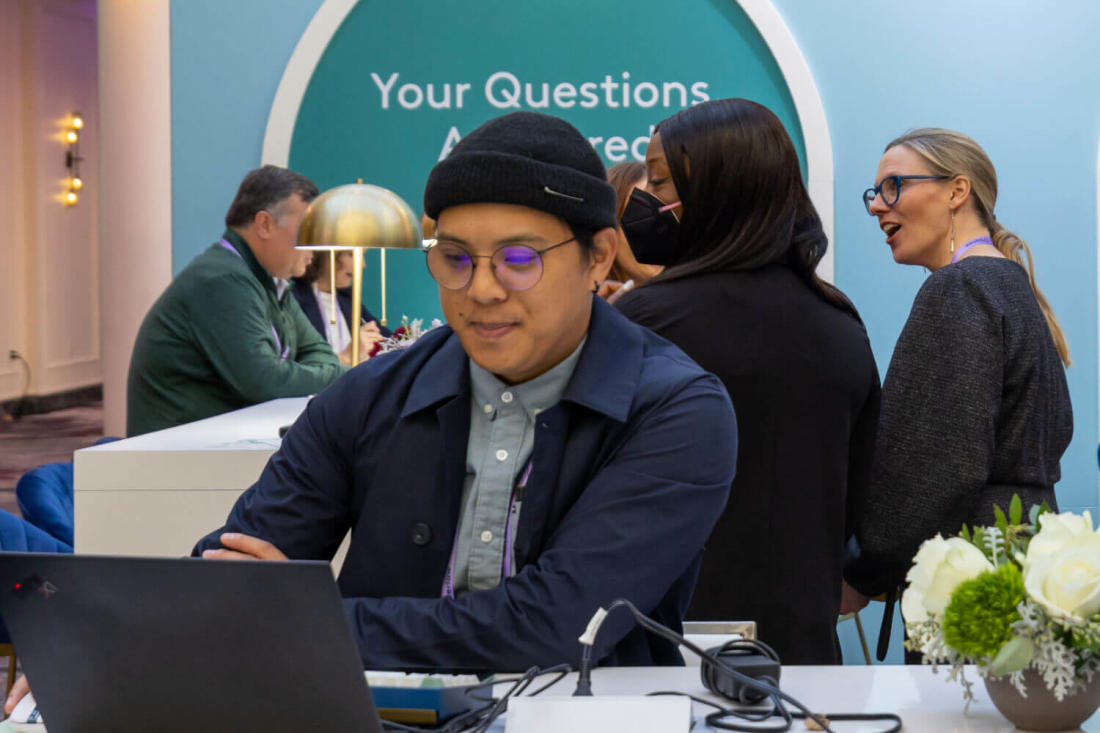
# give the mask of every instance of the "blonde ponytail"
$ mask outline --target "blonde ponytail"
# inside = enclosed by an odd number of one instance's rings
[[[1029,282],[1041,311],[1046,321],[1058,353],[1065,366],[1072,366],[1068,344],[1051,306],[1037,285],[1035,278],[1031,251],[1026,242],[1008,230],[994,218],[990,229],[994,245],[1003,255],[1025,268],[1028,274]]]

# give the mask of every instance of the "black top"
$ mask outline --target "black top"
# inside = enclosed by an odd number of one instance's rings
[[[710,539],[688,618],[703,620],[757,620],[759,637],[776,648],[784,664],[831,663],[841,661],[835,631],[839,606],[849,492],[861,494],[869,472],[879,397],[879,378],[865,331],[859,320],[824,300],[788,267],[774,264],[754,271],[702,274],[667,282],[656,281],[624,296],[618,303],[627,316],[674,342],[708,371],[719,377],[730,392],[738,421],[739,459],[729,501]]]
[[[894,351],[883,389],[881,418],[871,490],[856,523],[863,556],[847,573],[848,581],[865,593],[880,593],[901,583],[921,542],[941,532],[945,537],[957,535],[963,523],[993,524],[993,503],[1007,511],[1013,494],[1019,494],[1026,507],[1044,500],[1056,509],[1053,485],[1060,477],[1059,461],[1072,436],[1072,411],[1063,366],[1023,268],[1009,259],[973,256],[934,272],[921,287]]]

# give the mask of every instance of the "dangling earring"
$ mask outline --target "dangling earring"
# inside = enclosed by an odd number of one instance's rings
[[[955,214],[953,210],[951,214],[950,247],[950,253],[953,255],[955,251],[955,228],[954,224]]]

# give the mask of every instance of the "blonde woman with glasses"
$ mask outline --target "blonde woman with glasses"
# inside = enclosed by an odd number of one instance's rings
[[[931,273],[920,290],[896,346],[884,383],[875,461],[868,496],[860,503],[854,527],[862,552],[846,571],[847,582],[868,596],[898,588],[920,543],[937,534],[955,536],[963,524],[993,524],[993,504],[1006,510],[1013,495],[1019,495],[1025,507],[1045,501],[1055,509],[1054,484],[1060,479],[1060,459],[1072,436],[1072,412],[1064,370],[1070,363],[1068,344],[1050,306],[1036,285],[1030,249],[1022,239],[1004,228],[994,214],[998,183],[992,162],[976,141],[958,132],[934,128],[913,130],[887,145],[876,172],[876,184],[862,195],[868,213],[876,218],[896,263],[924,266]],[[847,588],[845,611],[866,602]]]

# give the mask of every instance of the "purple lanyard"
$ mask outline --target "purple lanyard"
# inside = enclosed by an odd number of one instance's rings
[[[951,262],[953,264],[955,263],[970,249],[981,244],[986,244],[993,245],[993,242],[991,238],[987,236],[983,236],[971,240],[966,243],[954,253]]]
[[[533,468],[533,460],[529,458],[519,480],[511,492],[507,515],[505,521],[505,529],[502,566],[502,581],[511,576],[515,527],[522,502],[522,497]],[[453,576],[455,567],[458,537],[457,531],[442,586],[441,593],[442,598],[455,598],[455,593]]]
[[[289,347],[283,347],[280,339],[273,323],[271,329],[276,345],[276,349],[280,354],[280,361],[286,361],[289,356]],[[234,254],[243,260],[242,255],[226,239],[222,238],[219,242],[220,245]]]

